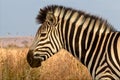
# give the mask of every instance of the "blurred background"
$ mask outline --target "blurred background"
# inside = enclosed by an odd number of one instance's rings
[[[120,0],[114,0],[116,1],[110,0],[81,0],[77,1],[73,0],[0,0],[0,37],[9,36],[34,36],[39,26],[36,22],[36,20],[35,19],[39,11],[39,9],[44,7],[48,5],[54,4],[61,5],[68,7],[74,8],[80,10],[86,11],[88,13],[102,17],[102,18],[107,20],[110,24],[114,26],[116,30],[120,30],[120,4],[119,6]]]
[[[60,80],[59,78],[63,78],[61,80],[65,79],[64,78],[63,75],[70,80],[72,80],[77,77],[79,76],[80,80],[86,80],[90,79],[87,75],[88,75],[88,71],[85,70],[85,67],[81,67],[84,65],[79,64],[72,59],[73,58],[68,55],[65,56],[62,52],[63,55],[60,55],[56,57],[49,59],[49,61],[40,68],[31,69],[26,60],[26,56],[29,49],[29,47],[32,43],[33,39],[33,37],[37,31],[37,30],[40,25],[36,23],[36,21],[35,19],[40,9],[48,5],[56,4],[57,5],[62,5],[68,7],[74,8],[78,10],[82,10],[94,15],[102,17],[104,19],[106,19],[109,23],[115,27],[115,29],[120,31],[120,0],[114,0],[116,1],[110,0],[0,0],[0,80],[44,80],[39,78],[40,77],[48,78],[48,80],[50,80],[49,74],[50,75],[54,76],[50,78],[56,77],[55,75],[59,75],[57,77],[56,79]],[[71,68],[71,62],[73,62],[72,64],[74,64],[79,68],[77,68],[73,65]],[[83,75],[83,77],[80,76],[80,74]],[[63,72],[64,72],[64,74],[60,74]],[[79,74],[79,72],[83,72],[81,73]],[[80,67],[78,66],[81,65]],[[50,67],[51,69],[48,68]],[[57,70],[57,74],[56,72]],[[68,73],[68,77],[67,75]]]

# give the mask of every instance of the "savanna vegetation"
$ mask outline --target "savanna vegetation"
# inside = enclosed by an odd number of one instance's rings
[[[82,79],[86,80],[91,79],[91,77],[86,68],[77,60],[71,55],[68,55],[68,52],[63,50],[57,54],[47,60],[43,62],[41,67],[37,68],[31,68],[28,64],[26,58],[27,53],[29,49],[28,46],[23,48],[19,47],[18,47],[15,45],[8,45],[10,46],[3,48],[4,47],[0,47],[0,80],[84,80]],[[66,54],[63,54],[64,53]]]
[[[36,73],[40,71],[37,70],[36,72],[33,68],[32,70],[27,63],[26,58],[26,54],[28,50],[28,48],[17,48],[13,47],[15,48],[0,48],[0,80],[39,80],[36,74],[38,74]]]

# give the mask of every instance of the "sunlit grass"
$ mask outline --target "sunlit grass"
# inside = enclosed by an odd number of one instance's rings
[[[39,71],[35,69],[31,69],[28,64],[26,60],[26,56],[28,49],[29,48],[0,48],[0,80],[40,80],[38,79],[39,75],[38,77],[39,74],[38,73]],[[37,73],[38,75],[36,75]]]
[[[31,68],[27,62],[26,57],[27,53],[29,49],[28,47],[21,48],[16,45],[9,45],[6,47],[0,47],[0,80],[50,80],[52,79],[59,80],[57,79],[61,80],[65,79],[72,80],[79,80],[79,75],[81,79],[86,80],[91,79],[91,77],[88,77],[88,71],[87,73],[84,69],[83,65],[79,64],[79,61],[77,60],[71,55],[66,51],[62,50],[64,51],[58,53],[52,57],[43,62],[42,66],[38,68]],[[81,78],[81,75],[83,75],[83,78]],[[65,77],[62,77],[63,76]]]

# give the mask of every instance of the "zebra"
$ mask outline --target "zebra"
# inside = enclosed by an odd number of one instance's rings
[[[55,54],[56,53],[61,49],[63,48],[70,52],[70,53],[80,61],[87,67],[91,74],[93,79],[115,79],[119,80],[120,78],[120,32],[119,32],[113,28],[113,26],[108,23],[107,20],[105,20],[100,17],[93,15],[90,14],[83,11],[81,11],[66,7],[57,5],[49,5],[40,10],[38,15],[36,18],[37,23],[40,24],[41,24],[35,36],[33,43],[30,48],[27,55],[27,60],[30,66],[33,68],[41,66],[41,62],[44,61]]]

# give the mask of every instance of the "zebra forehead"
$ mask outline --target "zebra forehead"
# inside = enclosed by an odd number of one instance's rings
[[[113,26],[111,25],[105,20],[98,16],[93,15],[83,12],[85,11],[76,10],[71,8],[63,7],[65,6],[53,5],[49,5],[51,6],[47,6],[42,9],[40,9],[38,16],[37,15],[36,19],[39,24],[45,23],[44,22],[46,18],[46,16],[48,12],[52,12],[54,15],[54,16],[58,17],[58,15],[60,19],[61,18],[65,15],[66,15],[65,18],[66,16],[65,20],[67,17],[71,17],[72,16],[68,16],[72,13],[73,13],[75,17],[75,14],[77,17],[78,13],[80,15],[84,15],[85,19],[86,18],[90,17],[91,19],[100,20],[101,23],[105,23],[107,27],[109,27],[111,31],[117,31],[113,28],[115,27],[111,27]]]

